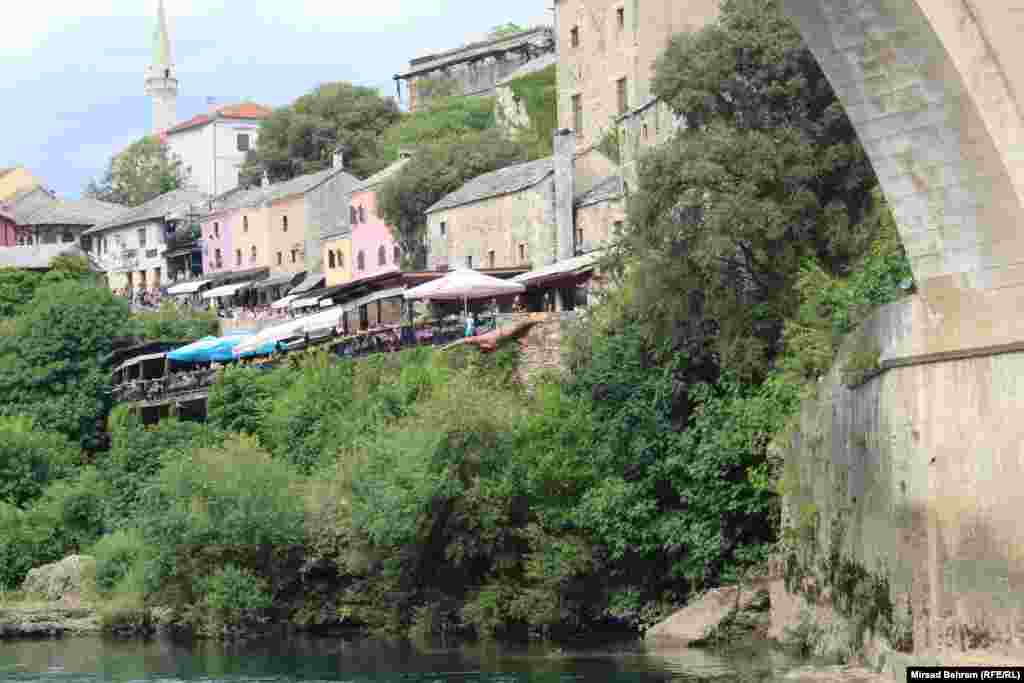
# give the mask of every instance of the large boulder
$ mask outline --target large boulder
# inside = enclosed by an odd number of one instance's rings
[[[649,642],[669,642],[683,645],[703,641],[727,618],[738,612],[750,609],[762,598],[767,586],[757,582],[754,586],[741,589],[735,586],[728,586],[709,591],[669,617],[647,631],[644,637]]]
[[[91,572],[96,565],[93,557],[81,555],[72,555],[58,562],[33,569],[28,574],[22,586],[22,590],[26,595],[53,602],[64,601],[77,601],[82,596],[84,576],[87,572]]]

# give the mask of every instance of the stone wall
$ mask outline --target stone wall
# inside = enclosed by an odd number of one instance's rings
[[[494,268],[516,267],[528,263],[538,268],[556,261],[557,239],[554,212],[554,180],[549,177],[535,187],[511,194],[494,197],[430,214],[428,218],[428,268],[433,269],[441,265],[464,266],[470,256],[474,268],[490,268],[489,252],[494,250]],[[440,224],[445,223],[445,236],[441,235]],[[519,256],[523,245],[523,258]]]
[[[915,648],[962,647],[988,640],[1007,645],[1020,645],[1024,636],[1024,526],[1019,523],[1024,472],[1024,345],[945,355],[903,355],[920,324],[921,300],[916,296],[880,309],[844,346],[834,369],[818,382],[816,398],[806,400],[792,434],[779,444],[784,457],[785,524],[815,540],[803,546],[821,558],[834,540],[839,542],[843,553],[866,570],[887,577],[895,604],[911,611]],[[857,386],[857,375],[870,377]]]
[[[619,198],[576,208],[576,230],[582,237],[581,244],[577,245],[578,249],[587,252],[591,251],[609,243],[615,235],[615,231],[623,226],[627,218],[624,198]]]
[[[529,387],[542,375],[549,372],[560,373],[565,370],[562,345],[568,333],[577,320],[577,312],[555,312],[557,313],[505,314],[499,316],[499,330],[507,328],[525,320],[542,320],[534,326],[520,340],[521,353],[518,374],[519,381]]]

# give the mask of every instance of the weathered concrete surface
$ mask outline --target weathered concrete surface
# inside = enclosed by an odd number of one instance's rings
[[[1024,56],[1024,0],[783,0],[787,11],[793,16],[849,114],[893,207],[925,304],[914,312],[915,335],[906,342],[921,354],[1008,343],[1024,339],[1024,320],[1015,313],[1024,307],[1024,197],[1024,120],[1022,113],[1024,75],[1015,67]]]
[[[689,643],[702,640],[729,615],[735,611],[748,609],[755,601],[758,591],[767,586],[757,586],[741,589],[736,586],[727,586],[709,591],[683,608],[650,629],[645,634],[645,640],[649,642],[674,641],[682,643]]]
[[[915,297],[883,308],[847,341],[832,372],[818,384],[817,399],[805,401],[795,431],[780,445],[785,455],[784,479],[786,524],[797,526],[816,517],[816,546],[819,556],[830,546],[833,520],[840,519],[842,550],[869,571],[882,571],[890,580],[893,598],[901,609],[912,609],[915,648],[967,648],[987,645],[1024,646],[1024,525],[1019,524],[1024,471],[1024,352],[1010,352],[892,369],[852,390],[842,383],[842,372],[854,350],[878,349],[883,360],[904,346],[905,338],[916,333],[920,299]]]
[[[55,602],[67,599],[76,600],[81,598],[83,591],[83,582],[89,579],[85,575],[94,570],[96,560],[89,556],[71,555],[58,562],[31,569],[22,585],[22,592],[33,597]]]

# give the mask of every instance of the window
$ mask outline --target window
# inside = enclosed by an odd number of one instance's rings
[[[642,135],[643,139],[647,139],[649,134],[649,128],[647,124],[645,123],[642,127]]]
[[[220,269],[223,265],[222,254],[220,249],[215,249],[215,267]]]
[[[358,215],[355,207],[350,207],[350,224],[354,225],[358,224]]]
[[[242,265],[242,252],[240,249],[236,249],[236,265],[238,266]]]
[[[366,217],[365,208],[361,205],[358,210],[359,216],[359,224],[366,224]]]
[[[296,249],[292,249],[290,253],[291,253],[291,263],[294,263],[293,264],[297,262],[297,251]]]
[[[62,234],[62,242],[67,243],[74,242],[74,236],[71,232],[67,231]]]
[[[574,251],[578,251],[582,246],[584,238],[583,230],[581,226],[577,226],[575,229],[575,234],[574,236],[575,240]]]
[[[442,221],[440,224],[440,233],[441,237],[445,237],[447,232],[447,227],[446,222]]]
[[[617,22],[618,29],[621,31],[625,28],[625,11],[623,7],[621,7],[616,10]]]
[[[283,261],[283,257],[282,252],[277,252],[276,255],[276,261],[277,265],[282,265]]]
[[[466,259],[466,264],[468,268],[473,268],[473,258],[470,254]]]
[[[361,271],[365,270],[365,256],[364,251],[360,250],[357,255],[357,270]]]
[[[257,260],[257,249],[255,245],[254,244],[251,248],[250,253],[250,262],[254,264]]]
[[[137,230],[139,247],[145,249],[147,242],[146,228],[141,228]]]
[[[247,233],[248,231],[249,225],[248,218],[247,216],[243,216],[243,232]]]
[[[156,267],[153,271],[154,275],[154,286],[159,286],[161,279],[161,274],[162,272],[160,267]]]
[[[104,254],[108,251],[109,247],[108,238],[105,236],[102,241],[102,253],[105,253]]]
[[[579,26],[572,28],[570,32],[570,41],[571,47],[575,48],[579,47],[580,43]]]
[[[378,251],[378,265],[382,266],[386,265],[387,260],[386,255],[386,250],[384,245],[380,245]]]
[[[583,120],[583,115],[581,95],[573,95],[572,99],[573,125],[577,136],[582,136]]]
[[[344,260],[342,251],[340,249],[336,251],[336,260],[338,268],[344,268]]]
[[[519,244],[519,261],[521,264],[526,263],[526,244]]]
[[[214,224],[214,228],[213,233],[214,238],[219,238],[220,234],[219,226],[219,222],[215,222]]]
[[[250,138],[248,134],[237,134],[237,150],[240,152],[245,152],[249,151],[250,147]]]
[[[490,250],[488,253],[488,267],[493,270],[496,266],[496,255],[494,250]]]
[[[329,268],[333,270],[336,266],[335,259],[335,253],[329,250],[328,255]]]
[[[618,235],[622,233],[623,227],[623,221],[615,221],[613,225],[614,229],[614,234]]]
[[[629,107],[628,102],[627,78],[623,78],[618,80],[616,85],[617,89],[618,113],[621,115],[626,113]]]
[[[282,216],[282,228],[283,232],[287,232],[288,230],[288,216],[286,216],[288,215]]]
[[[399,246],[395,245],[393,249],[393,261],[395,265],[400,264],[401,258],[401,251]]]

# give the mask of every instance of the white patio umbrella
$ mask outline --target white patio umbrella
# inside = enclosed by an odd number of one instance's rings
[[[450,301],[464,301],[464,307],[468,310],[468,300],[488,298],[526,292],[525,285],[492,277],[470,269],[458,269],[439,279],[408,290],[403,294],[406,300],[424,299]]]

